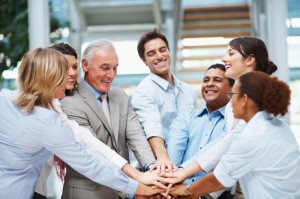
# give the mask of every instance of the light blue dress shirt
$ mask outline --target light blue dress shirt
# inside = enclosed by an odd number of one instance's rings
[[[196,92],[192,87],[185,83],[179,80],[173,75],[174,85],[174,89],[169,82],[162,78],[152,73],[150,73],[138,86],[133,94],[132,99],[132,104],[140,122],[141,122],[147,137],[148,138],[155,136],[165,139],[167,136],[168,131],[171,124],[176,117],[178,113],[181,113],[185,111],[192,110],[196,108],[197,100]]]
[[[243,132],[235,135],[230,147],[215,169],[214,174],[218,180],[223,186],[228,187],[233,186],[236,181],[239,180],[245,199],[251,199],[264,198],[269,199],[277,198],[300,199],[300,158],[299,147],[289,126],[283,121],[263,111],[256,114],[247,124]]]
[[[81,81],[84,82],[87,87],[91,92],[92,94],[95,98],[96,99],[97,99],[98,104],[99,102],[100,107],[102,107],[102,103],[99,99],[99,96],[100,98],[101,94],[103,94],[102,92],[98,91],[94,88],[88,83],[84,80]],[[109,109],[109,101],[107,101],[108,107]]]
[[[79,172],[98,183],[111,187],[117,190],[133,194],[137,190],[138,183],[128,177],[116,167],[108,163],[103,159],[97,158],[85,150],[83,146],[76,141],[68,128],[64,127],[58,114],[51,110],[40,107],[36,107],[31,114],[26,113],[18,108],[12,101],[12,95],[8,92],[1,91],[0,96],[0,149],[1,153],[0,158],[0,198],[16,198],[31,199],[34,191],[35,185],[40,174],[43,165],[49,157],[52,152]]]
[[[200,110],[194,110],[178,116],[174,121],[171,126],[166,141],[166,147],[170,158],[174,163],[177,166],[188,160],[194,156],[200,154],[203,149],[207,147],[215,141],[225,136],[226,132],[226,122],[224,116],[225,106],[211,113],[209,113],[206,107],[205,107]],[[191,177],[184,182],[187,183],[192,183],[199,180],[201,178],[207,173],[204,172],[199,172]]]

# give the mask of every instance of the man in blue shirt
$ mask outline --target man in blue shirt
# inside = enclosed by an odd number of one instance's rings
[[[200,153],[205,148],[214,143],[216,140],[225,136],[226,130],[226,124],[224,116],[225,107],[229,100],[226,93],[230,91],[234,81],[225,77],[225,66],[222,64],[214,64],[208,68],[204,77],[201,89],[202,91],[202,95],[206,103],[206,106],[199,110],[190,111],[180,115],[176,118],[170,127],[166,141],[167,149],[170,158],[177,167],[194,156]],[[204,172],[200,172],[185,181],[185,183],[192,183],[199,180],[201,178],[207,173]]]
[[[176,78],[172,73],[170,68],[171,60],[168,42],[165,36],[156,29],[154,30],[146,33],[141,37],[138,43],[138,53],[143,62],[149,67],[150,73],[138,86],[132,97],[132,104],[139,120],[141,123],[145,132],[151,147],[157,159],[156,166],[158,171],[164,172],[166,167],[170,169],[173,167],[173,163],[169,158],[168,154],[165,147],[165,141],[169,127],[179,112],[196,109],[197,99],[196,92],[192,87]]]

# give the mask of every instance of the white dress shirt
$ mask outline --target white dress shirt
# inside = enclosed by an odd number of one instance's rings
[[[300,199],[300,157],[299,148],[294,136],[289,126],[280,119],[276,118],[265,112],[261,111],[256,114],[247,124],[242,133],[234,135],[232,143],[227,152],[222,158],[214,171],[214,175],[223,186],[230,187],[234,185],[237,180],[239,180],[245,199],[270,198],[279,198]]]

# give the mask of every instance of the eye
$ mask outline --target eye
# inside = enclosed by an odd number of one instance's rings
[[[156,54],[152,51],[151,51],[147,53],[147,56],[151,57],[155,55]]]
[[[160,50],[160,52],[166,52],[167,50],[167,48],[166,47],[162,47]]]
[[[73,65],[72,68],[73,70],[77,70],[78,66],[77,65]]]

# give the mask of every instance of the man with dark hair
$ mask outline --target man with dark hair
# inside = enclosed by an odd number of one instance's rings
[[[175,166],[169,157],[165,147],[165,141],[169,128],[169,127],[179,112],[196,109],[197,98],[195,90],[190,86],[176,78],[172,73],[170,68],[171,60],[168,42],[165,36],[156,29],[155,30],[145,33],[139,40],[137,48],[139,56],[145,64],[149,67],[150,73],[138,86],[132,97],[132,104],[140,122],[142,125],[152,149],[157,159],[156,166],[159,172],[164,173],[166,168],[171,169]]]
[[[202,95],[206,103],[204,107],[199,110],[193,110],[178,116],[171,125],[168,135],[166,145],[169,156],[176,166],[180,166],[184,162],[191,159],[202,151],[207,147],[214,144],[219,139],[225,136],[226,134],[225,107],[229,100],[226,93],[230,91],[234,83],[234,80],[225,77],[225,66],[222,64],[212,64],[207,70],[203,78],[203,82],[201,86]],[[206,173],[202,171],[192,176],[184,181],[185,184],[193,183],[201,179]],[[228,190],[222,194],[222,190],[212,194],[213,198],[223,199],[233,197]],[[218,197],[221,193],[223,196]]]

